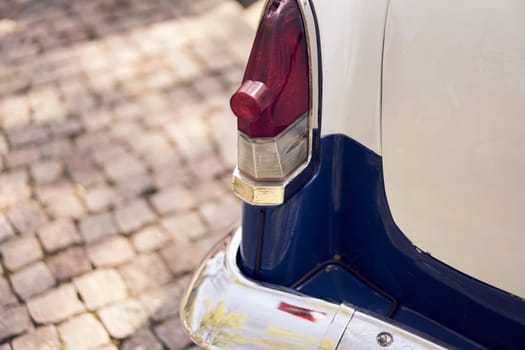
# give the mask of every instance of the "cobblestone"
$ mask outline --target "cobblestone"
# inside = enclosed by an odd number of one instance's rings
[[[81,218],[84,214],[84,209],[79,199],[73,186],[67,182],[62,182],[60,183],[52,184],[39,187],[36,189],[37,195],[40,200],[44,205],[47,212],[54,218],[71,218],[76,219]]]
[[[38,231],[38,235],[46,252],[53,252],[67,247],[73,244],[81,242],[81,238],[74,223],[69,219],[59,219],[41,227]]]
[[[39,184],[44,184],[54,182],[60,178],[64,169],[63,163],[57,160],[51,161],[42,161],[31,165],[31,175],[35,182]]]
[[[97,214],[83,218],[80,223],[80,230],[83,237],[86,242],[92,242],[97,240],[101,238],[113,235],[117,233],[117,229],[112,217],[108,212]]]
[[[82,299],[89,310],[94,310],[106,305],[126,298],[127,294],[124,282],[116,270],[110,269],[99,269],[77,278],[73,281],[82,298]]]
[[[117,225],[122,232],[128,233],[154,221],[155,219],[155,215],[144,200],[136,200],[120,207],[115,210],[115,217]]]
[[[0,243],[13,236],[14,236],[14,232],[11,226],[5,216],[0,214]]]
[[[0,252],[3,258],[4,266],[11,271],[14,271],[30,263],[38,260],[43,257],[43,253],[37,239],[33,236],[22,236],[11,240],[0,245]]]
[[[60,350],[60,342],[58,337],[56,328],[51,325],[37,328],[34,330],[22,336],[15,338],[12,342],[13,350]]]
[[[100,346],[108,344],[110,341],[109,337],[106,331],[99,321],[91,314],[82,314],[60,325],[58,329],[60,336],[64,343],[66,349],[77,350],[87,350],[94,349]]]
[[[46,215],[38,205],[37,203],[33,202],[23,202],[25,203],[20,203],[9,210],[7,214],[8,218],[13,225],[20,233],[25,234],[32,234],[43,224],[47,221]]]
[[[8,307],[8,306],[17,304],[17,300],[15,296],[11,291],[9,287],[9,285],[6,279],[2,277],[0,277],[0,309],[2,309]]]
[[[173,244],[161,250],[160,252],[172,273],[176,275],[191,271],[196,268],[202,257],[204,252],[201,251],[198,246],[185,240],[179,239]]]
[[[122,350],[162,350],[163,348],[162,344],[158,340],[149,329],[142,329],[136,333],[124,342],[122,346]]]
[[[0,1],[0,12],[5,15],[0,24],[0,207],[0,350],[41,349],[187,349],[188,340],[176,322],[182,292],[192,270],[225,226],[239,221],[239,206],[229,193],[231,173],[236,161],[236,122],[228,108],[228,97],[241,81],[245,60],[251,44],[254,27],[246,25],[243,9],[233,0],[198,0],[146,2],[134,0],[74,2],[44,0],[30,4],[23,1]]]
[[[111,336],[118,339],[122,339],[131,335],[147,322],[147,313],[143,306],[137,301],[133,299],[130,299],[104,308],[99,311],[99,315],[105,327]]]
[[[33,147],[26,147],[11,151],[5,155],[5,163],[8,168],[15,168],[27,165],[36,161],[40,159],[40,149]]]
[[[25,306],[21,305],[17,305],[8,307],[0,308],[0,339],[20,334],[25,331],[31,328],[32,325]]]
[[[121,201],[119,194],[111,187],[105,185],[101,185],[87,190],[85,197],[85,201],[87,209],[92,212],[97,212],[110,209]]]
[[[155,327],[155,332],[160,339],[167,348],[171,350],[181,350],[186,348],[191,342],[191,341],[184,331],[182,324],[179,319],[172,319]]]
[[[47,262],[50,270],[57,280],[62,281],[75,277],[90,270],[91,270],[91,265],[88,257],[83,247],[71,247],[53,256],[48,258]]]
[[[10,276],[11,282],[15,291],[22,299],[26,300],[31,297],[46,290],[55,284],[55,280],[46,264],[42,262],[38,262],[15,273]]]
[[[125,281],[129,291],[135,295],[145,290],[151,289],[162,285],[168,282],[171,278],[171,274],[162,259],[155,253],[150,253],[137,256],[133,261],[119,268],[119,270]],[[151,272],[155,270],[155,274]]]
[[[169,238],[163,229],[157,225],[153,225],[144,228],[140,230],[132,236],[132,241],[136,251],[141,253],[156,250],[164,246],[169,240]]]
[[[217,229],[226,228],[235,224],[240,216],[241,207],[238,199],[233,197],[233,195],[229,195],[217,202],[209,202],[204,204],[200,207],[200,211],[206,222]]]
[[[134,255],[131,245],[126,239],[120,236],[114,236],[116,237],[111,237],[102,241],[88,246],[87,249],[88,256],[96,267],[109,267],[121,264],[131,259]]]
[[[178,314],[181,300],[183,292],[188,283],[188,279],[183,279],[165,286],[159,289],[153,290],[142,294],[139,298],[141,302],[145,307],[151,320],[155,322],[163,321],[169,318],[176,317]]]
[[[167,217],[162,220],[162,225],[173,239],[183,238],[184,239],[193,240],[197,239],[201,237],[206,233],[206,229],[198,213],[194,212],[184,212],[177,215]]]
[[[152,203],[154,207],[158,212],[162,214],[166,214],[171,212],[187,210],[193,208],[196,204],[195,198],[191,192],[186,189],[182,187],[172,187],[164,190],[152,197]]]
[[[26,172],[22,170],[12,172],[0,174],[0,207],[7,207],[15,204],[21,201],[28,199],[31,195],[31,190],[28,184],[28,177]]]
[[[74,315],[83,311],[84,307],[78,298],[75,290],[71,284],[66,284],[51,290],[28,301],[27,305],[31,316],[34,321],[41,324],[56,323],[60,322]]]

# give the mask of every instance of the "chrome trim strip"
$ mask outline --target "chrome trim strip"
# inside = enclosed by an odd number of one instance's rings
[[[357,310],[346,304],[339,305],[282,289],[277,286],[262,285],[244,277],[238,268],[236,261],[241,239],[241,227],[234,233],[230,233],[210,252],[195,274],[181,305],[181,316],[185,329],[196,344],[205,349],[216,350],[222,349],[241,350],[251,349],[258,350],[282,349],[303,350],[315,349],[328,350],[350,350],[382,348],[395,349],[443,349],[443,348],[417,335]]]

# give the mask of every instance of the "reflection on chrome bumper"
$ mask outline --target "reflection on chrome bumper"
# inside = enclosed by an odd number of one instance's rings
[[[389,349],[443,349],[443,348],[417,335],[344,304],[338,305],[318,299],[259,284],[244,277],[237,267],[236,259],[241,237],[241,229],[234,234],[230,234],[210,253],[197,272],[181,305],[181,315],[184,326],[194,342],[205,349],[273,349],[319,349],[324,350]]]

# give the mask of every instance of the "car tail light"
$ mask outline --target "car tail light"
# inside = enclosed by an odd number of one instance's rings
[[[297,169],[308,161],[311,130],[309,119],[310,109],[310,77],[309,58],[306,34],[301,10],[296,0],[270,0],[265,8],[248,61],[243,81],[240,87],[233,95],[230,102],[231,107],[238,120],[238,172],[253,181],[268,182],[283,182]]]

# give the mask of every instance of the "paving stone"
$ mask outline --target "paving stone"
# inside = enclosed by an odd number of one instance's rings
[[[127,294],[125,285],[123,280],[117,271],[113,269],[99,269],[74,279],[73,283],[79,292],[85,304],[89,310],[94,310],[106,305],[126,298]]]
[[[37,143],[40,143],[46,140],[48,136],[45,130],[42,126],[34,125],[25,125],[14,128],[10,128],[7,132],[7,137],[11,146],[16,147],[24,146]]]
[[[82,120],[84,125],[86,129],[90,131],[94,131],[99,130],[106,127],[111,124],[112,120],[112,116],[108,110],[100,109],[92,110],[87,113],[82,113]]]
[[[198,266],[199,262],[201,261],[205,254],[198,246],[185,240],[179,239],[173,244],[161,250],[160,253],[172,273],[176,275],[191,271]]]
[[[0,64],[0,171],[0,245],[0,254],[4,245],[18,239],[18,230],[7,215],[12,208],[32,201],[33,196],[51,221],[33,229],[49,256],[41,258],[41,247],[35,246],[39,257],[11,270],[3,256],[0,268],[0,295],[9,307],[20,307],[8,282],[34,267],[47,265],[55,280],[65,283],[91,271],[92,266],[118,266],[133,292],[137,293],[156,329],[145,319],[134,327],[127,312],[118,312],[124,321],[115,321],[129,336],[121,341],[108,339],[101,345],[90,346],[96,335],[89,335],[90,326],[79,325],[62,337],[60,348],[94,348],[100,350],[133,349],[190,348],[186,336],[182,346],[168,321],[164,330],[162,322],[177,318],[182,287],[154,273],[166,270],[166,263],[178,274],[186,270],[185,250],[194,251],[194,256],[205,252],[201,249],[219,227],[235,216],[235,209],[228,208],[229,174],[236,162],[236,122],[227,106],[228,90],[235,88],[242,77],[242,58],[248,53],[254,31],[239,23],[241,11],[222,10],[234,1],[216,6],[219,0],[150,3],[133,1],[123,7],[113,1],[77,2],[47,6],[36,4],[35,11],[25,11],[19,19],[29,24],[4,38],[1,58],[10,62]],[[105,214],[114,218],[104,229],[113,228],[81,246],[80,240],[47,228],[55,220],[70,219],[69,223],[79,226],[94,214]],[[29,323],[28,329],[11,331],[1,340],[13,343],[0,345],[1,350],[33,349],[28,343],[15,343],[30,335],[36,339]],[[145,203],[152,217],[131,214],[117,226],[116,212],[137,200]],[[85,316],[100,327],[95,314],[88,315],[82,310],[61,318],[61,327]],[[172,188],[186,189],[189,200],[172,201]],[[49,316],[69,302],[63,296],[59,302],[49,302]],[[217,16],[228,17],[228,25],[216,28]],[[0,12],[17,6],[16,1],[0,4]],[[198,240],[197,245],[186,248],[178,240]],[[235,31],[239,38],[232,46],[229,39]],[[50,292],[44,291],[32,297],[31,302]],[[129,238],[118,236],[118,232],[133,235]]]
[[[130,299],[104,308],[99,311],[99,316],[111,336],[118,339],[123,339],[133,334],[142,326],[146,325],[148,317],[147,312],[140,302],[134,299]]]
[[[235,152],[237,145],[237,127],[235,118],[225,118],[225,113],[218,111],[208,117],[208,121],[213,139],[219,147],[221,158],[227,168],[232,169],[234,168],[237,162],[237,152]]]
[[[0,243],[4,241],[9,238],[14,236],[14,232],[10,224],[6,218],[4,214],[0,214]]]
[[[96,212],[109,209],[121,202],[121,198],[117,191],[112,187],[104,185],[88,189],[85,196],[85,201],[87,209],[92,212]]]
[[[200,178],[205,180],[210,179],[217,178],[226,172],[226,168],[224,166],[216,156],[209,156],[202,159],[199,159],[190,163],[191,168],[193,172]]]
[[[55,139],[41,145],[40,149],[41,149],[43,157],[56,157],[62,159],[71,154],[72,152],[72,144],[71,140],[67,139]]]
[[[155,253],[141,254],[135,258],[129,263],[120,267],[119,271],[127,285],[129,291],[133,294],[137,294],[143,291],[157,287],[158,287],[168,282],[171,278],[171,274],[162,259]]]
[[[31,173],[32,177],[36,183],[41,184],[50,183],[58,180],[63,173],[64,169],[63,162],[56,160],[49,160],[47,161],[42,161],[31,165]]]
[[[65,164],[67,171],[71,176],[75,182],[85,187],[87,187],[105,183],[105,180],[102,174],[102,171],[97,168],[91,159],[91,158],[84,154],[81,155],[75,154],[67,158]]]
[[[49,269],[57,280],[62,281],[75,277],[91,270],[91,264],[87,255],[83,247],[71,247],[55,255],[48,258],[47,261]]]
[[[17,95],[13,95],[9,98],[2,100],[0,104],[0,113],[2,116],[3,127],[8,129],[15,128],[21,125],[26,123],[29,119],[30,112],[29,101],[25,94],[21,94]]]
[[[54,221],[43,225],[37,232],[45,251],[50,252],[54,252],[69,246],[73,244],[81,242],[81,238],[74,223],[69,219],[58,219]]]
[[[141,174],[119,179],[116,183],[116,188],[121,196],[127,199],[133,199],[136,197],[141,196],[155,189],[153,181],[150,175],[146,174]]]
[[[98,347],[95,349],[92,350],[118,350],[118,348],[114,345],[105,345]]]
[[[116,181],[125,177],[131,176],[133,175],[142,174],[146,172],[144,165],[137,159],[131,156],[124,156],[117,159],[112,160],[104,165],[104,169],[108,177],[113,180]]]
[[[176,166],[167,166],[154,169],[153,176],[153,180],[156,187],[160,189],[169,188],[175,185],[179,186],[192,184],[194,180],[194,175],[192,175],[188,168],[184,167]]]
[[[187,278],[183,278],[162,288],[143,293],[139,298],[141,302],[145,307],[151,320],[155,322],[163,321],[169,318],[175,317],[178,315],[183,294],[189,281]]]
[[[8,153],[4,156],[6,166],[9,168],[14,168],[24,166],[36,161],[40,158],[40,149],[33,147],[27,147],[19,149],[13,150]]]
[[[49,125],[49,129],[51,132],[51,134],[57,137],[66,136],[70,137],[79,134],[82,130],[82,124],[77,120],[71,119],[63,121]]]
[[[37,187],[36,192],[39,199],[45,206],[46,211],[54,218],[71,218],[76,219],[81,218],[84,214],[84,209],[81,202],[77,196],[75,188],[69,182],[61,182]]]
[[[183,326],[180,320],[178,319],[172,319],[168,321],[156,326],[154,330],[156,334],[160,339],[165,346],[170,350],[180,350],[184,349],[191,344],[191,341],[184,330]]]
[[[74,315],[84,311],[84,307],[78,298],[74,287],[70,284],[65,284],[27,301],[27,306],[32,319],[38,323],[44,324],[61,322]]]
[[[225,190],[220,180],[206,180],[199,183],[199,185],[191,189],[195,196],[199,202],[203,202],[210,201],[221,198],[225,195]],[[227,173],[228,183],[228,191],[230,191],[231,185],[231,173],[229,172]]]
[[[174,239],[178,239],[180,238],[188,240],[193,240],[197,239],[201,237],[207,232],[202,220],[197,212],[192,211],[188,212],[185,212],[167,217],[162,220],[162,224],[170,236]]]
[[[116,226],[110,213],[105,212],[103,213],[97,214],[86,217],[81,220],[80,225],[80,229],[82,236],[86,242],[92,242],[104,237],[110,236],[118,233]]]
[[[137,103],[126,101],[114,107],[114,112],[117,117],[121,119],[134,119],[139,118],[142,113],[142,111]],[[125,133],[128,133],[127,129]]]
[[[125,238],[118,236],[114,236],[93,244],[87,247],[87,252],[90,259],[96,267],[109,267],[119,265],[128,261],[135,255],[129,242]]]
[[[208,127],[202,118],[197,115],[192,115],[180,119],[167,125],[167,130],[168,134],[180,149],[184,157],[189,160],[193,160],[204,155],[210,154],[212,151],[212,145],[208,142],[196,142],[196,140],[208,140]]]
[[[149,158],[150,155],[153,155],[163,150],[172,149],[166,138],[161,133],[157,132],[148,132],[150,133],[145,133],[130,142],[129,145],[137,154],[143,155]]]
[[[61,350],[60,342],[58,338],[57,331],[55,327],[51,325],[37,328],[34,330],[24,335],[18,337],[13,340],[12,343],[13,350]]]
[[[189,191],[182,187],[178,186],[163,190],[151,198],[151,201],[154,207],[159,213],[164,214],[172,212],[187,210],[192,208],[196,206],[196,201],[194,195]]]
[[[83,154],[91,154],[101,148],[106,146],[111,145],[111,141],[106,131],[102,130],[101,131],[84,133],[76,136],[75,141],[76,150]]]
[[[28,177],[26,172],[22,170],[18,171],[13,172],[0,174],[0,207],[7,207],[28,199],[31,195],[31,190],[28,184]]]
[[[17,305],[8,307],[0,308],[0,339],[2,339],[20,334],[30,329],[32,326],[26,307],[22,305]]]
[[[140,253],[153,251],[158,249],[164,246],[168,241],[168,236],[162,228],[157,225],[153,225],[144,228],[140,230],[132,236],[132,242],[134,246],[136,251]]]
[[[200,206],[200,212],[208,224],[216,228],[227,228],[232,226],[239,222],[241,217],[241,205],[239,200],[230,195],[222,199],[218,202],[209,202]]]
[[[60,336],[64,342],[65,349],[80,350],[90,350],[109,343],[110,341],[109,337],[105,329],[93,315],[89,314],[82,314],[60,325],[58,329]]]
[[[46,264],[42,262],[38,262],[22,269],[11,275],[10,278],[11,282],[16,293],[24,300],[25,300],[50,288],[55,284],[55,280]]]
[[[43,211],[36,202],[30,201],[32,202],[26,202],[20,203],[10,209],[7,214],[8,218],[13,225],[20,233],[25,234],[31,234],[35,233],[38,228],[42,225],[47,222],[47,217]]]
[[[0,154],[4,155],[5,154],[9,151],[9,146],[4,135],[0,135]]]
[[[122,158],[128,157],[130,156],[127,150],[120,144],[109,143],[103,145],[97,149],[97,151],[92,154],[93,159],[101,166],[119,161]]]
[[[130,338],[125,340],[121,346],[121,350],[164,350],[162,345],[149,329],[141,329],[130,337]]]
[[[154,221],[156,217],[145,201],[141,200],[135,200],[120,207],[115,210],[115,217],[117,225],[122,232],[127,233],[140,228],[145,225],[150,223]]]
[[[4,265],[9,271],[14,271],[30,263],[38,260],[43,257],[43,253],[37,239],[34,236],[28,235],[26,236],[18,237],[10,240],[0,245],[0,252],[3,258]]]
[[[144,155],[144,160],[150,168],[158,169],[162,169],[176,167],[181,167],[181,161],[180,156],[173,146],[169,145],[164,146],[156,148],[154,151],[150,151]]]
[[[17,299],[13,293],[12,292],[7,281],[4,277],[0,277],[0,310],[9,306],[16,306],[18,303]]]

